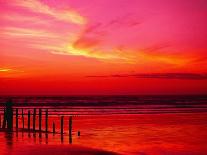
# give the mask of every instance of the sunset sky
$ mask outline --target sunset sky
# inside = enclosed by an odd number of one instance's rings
[[[207,94],[207,88],[207,1],[205,0],[0,0],[0,94],[17,94],[24,95],[28,94],[51,95],[96,94],[128,94]]]

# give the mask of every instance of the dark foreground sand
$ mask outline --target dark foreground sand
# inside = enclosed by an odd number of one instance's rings
[[[117,153],[109,152],[101,150],[91,148],[83,147],[75,145],[25,145],[17,148],[15,148],[8,154],[15,155],[118,155]]]

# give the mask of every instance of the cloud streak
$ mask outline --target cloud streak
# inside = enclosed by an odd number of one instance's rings
[[[207,80],[207,73],[200,74],[196,73],[147,73],[149,74],[144,73],[142,74],[119,74],[98,76],[86,76],[89,78],[129,78],[127,77],[137,78],[154,79],[172,79],[189,80]]]
[[[75,24],[79,24],[82,25],[86,23],[86,19],[77,12],[74,10],[70,9],[64,10],[60,10],[49,7],[49,6],[42,2],[37,0],[26,0],[20,1],[18,0],[14,5],[22,7],[27,9],[33,12],[41,13],[52,17],[58,20],[64,21],[67,22],[71,22]]]
[[[37,29],[27,28],[11,27],[7,27],[3,29],[1,33],[2,34],[5,36],[8,36],[20,38],[37,38],[35,37],[42,38],[56,38],[60,37],[56,34],[49,32],[48,32],[44,30]]]
[[[0,72],[9,72],[13,69],[6,68],[0,68]]]

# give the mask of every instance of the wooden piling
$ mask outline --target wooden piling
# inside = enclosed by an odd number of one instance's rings
[[[39,109],[39,132],[41,132],[42,128],[42,111],[43,110]]]
[[[16,107],[16,130],[18,130],[18,109]]]
[[[30,109],[28,112],[28,131],[30,131]]]
[[[34,107],[33,116],[33,130],[35,133],[36,129],[36,109]]]
[[[70,116],[69,119],[69,142],[71,145],[72,141],[72,116]]]
[[[24,111],[22,107],[22,127],[24,131]]]
[[[55,133],[55,124],[53,120],[53,136]]]
[[[0,116],[0,129],[1,127],[1,114]]]
[[[48,109],[46,109],[45,114],[45,130],[47,134],[48,131]]]
[[[79,130],[77,134],[78,136],[79,138],[80,136],[80,132]]]
[[[4,107],[4,115],[2,128],[5,129],[6,127],[6,109]]]
[[[64,127],[64,116],[61,116],[61,141],[63,141],[63,137]]]

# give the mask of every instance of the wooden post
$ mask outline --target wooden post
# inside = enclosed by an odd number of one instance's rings
[[[72,141],[72,116],[70,116],[69,119],[69,142],[71,145]]]
[[[0,129],[1,127],[1,113],[0,115]]]
[[[80,131],[78,131],[77,135],[80,136]]]
[[[3,124],[2,128],[5,129],[6,127],[6,109],[4,107],[4,113]]]
[[[53,120],[53,136],[55,133],[55,124]]]
[[[18,130],[18,109],[16,107],[16,130]]]
[[[30,131],[30,109],[28,112],[28,131]]]
[[[42,128],[42,111],[43,110],[39,109],[39,132],[41,132]]]
[[[33,116],[33,130],[35,133],[36,129],[36,109],[34,107]]]
[[[24,131],[24,111],[22,107],[22,127]]]
[[[63,141],[63,137],[64,127],[64,116],[61,116],[61,141]]]
[[[47,108],[45,115],[45,130],[47,134],[48,131],[48,110]]]

